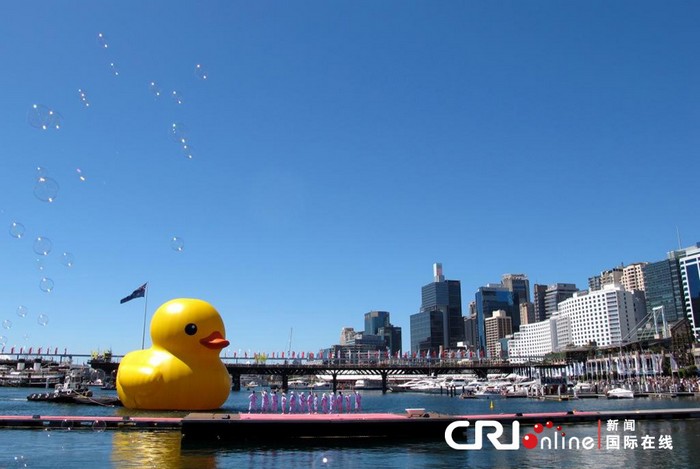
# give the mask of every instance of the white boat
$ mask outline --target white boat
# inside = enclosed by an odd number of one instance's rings
[[[355,381],[354,388],[360,390],[377,390],[382,389],[382,382],[381,378],[377,379],[369,379],[360,379]]]
[[[609,390],[606,394],[607,399],[625,399],[634,398],[634,393],[630,390],[622,388],[616,388]]]

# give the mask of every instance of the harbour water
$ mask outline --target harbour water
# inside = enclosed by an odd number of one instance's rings
[[[453,450],[442,440],[399,442],[369,441],[298,445],[278,444],[273,432],[266,443],[222,446],[214,444],[199,447],[181,447],[179,431],[102,430],[99,426],[94,430],[61,429],[57,430],[0,430],[0,468],[24,467],[37,468],[73,467],[230,468],[346,468],[449,468],[546,468],[551,467],[578,468],[590,465],[601,468],[620,467],[695,468],[700,457],[700,420],[645,421],[638,420],[625,422],[601,422],[601,429],[595,424],[573,424],[559,430],[545,428],[539,435],[542,445],[531,449],[522,446],[515,451],[497,450],[485,439],[482,450]],[[700,406],[700,399],[694,397],[668,398],[640,398],[623,400],[585,399],[566,401],[544,401],[528,399],[463,399],[432,394],[404,393],[383,395],[378,391],[365,391],[362,403],[364,412],[403,412],[407,408],[424,408],[430,411],[449,414],[480,414],[552,412],[562,411],[693,408]],[[24,388],[0,388],[0,415],[169,416],[185,416],[185,412],[139,412],[117,407],[79,406],[26,401],[26,396],[33,390]],[[247,412],[248,392],[231,392],[222,412]],[[601,448],[567,447],[573,441],[582,441],[587,437],[594,441],[601,441]],[[501,441],[511,442],[510,429],[506,429]],[[519,437],[535,430],[522,426]],[[96,389],[95,396],[115,393]]]

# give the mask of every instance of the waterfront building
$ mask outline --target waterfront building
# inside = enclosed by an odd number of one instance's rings
[[[521,363],[533,360],[542,360],[544,356],[558,349],[557,328],[557,323],[558,315],[554,315],[552,318],[539,322],[527,324],[521,324],[520,331],[513,334],[513,338],[508,341],[508,355],[510,363]]]
[[[477,313],[477,321],[480,351],[485,353],[487,345],[486,342],[485,319],[495,311],[502,310],[511,318],[513,330],[518,331],[520,324],[520,314],[514,299],[514,293],[502,284],[489,284],[479,288],[475,294],[475,301]]]
[[[461,293],[461,285],[459,280],[446,280],[443,274],[442,264],[437,263],[433,265],[433,282],[423,286],[421,290],[421,306],[419,312],[411,316],[411,352],[426,352],[429,348],[434,351],[437,344],[442,350],[455,349],[459,342],[464,342],[464,325],[462,316]],[[414,334],[414,324],[417,329]],[[427,345],[426,349],[422,344]],[[442,329],[439,333],[438,328]]]
[[[695,247],[686,249],[684,255],[679,258],[679,263],[683,288],[685,305],[685,311],[696,340],[700,340],[700,244]]]
[[[486,348],[487,352],[487,357],[497,358],[503,356],[502,351],[501,339],[503,339],[507,336],[513,334],[512,322],[512,318],[506,314],[506,311],[502,310],[493,311],[493,312],[491,317],[485,319]]]
[[[570,298],[559,303],[559,313],[569,315],[571,342],[576,346],[588,345],[592,340],[599,346],[619,345],[637,340],[634,330],[636,313],[634,295],[618,285],[605,284],[601,290],[577,292]]]

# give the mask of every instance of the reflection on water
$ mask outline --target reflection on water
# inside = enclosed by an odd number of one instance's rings
[[[117,431],[113,433],[112,444],[111,461],[114,467],[155,468],[193,468],[212,469],[217,467],[215,453],[204,453],[195,451],[181,452],[180,447],[181,433],[177,431],[165,431],[161,432],[149,431]]]

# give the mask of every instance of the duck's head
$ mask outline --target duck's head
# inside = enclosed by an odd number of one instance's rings
[[[151,322],[150,331],[153,344],[181,357],[190,356],[209,356],[213,354],[218,355],[220,350],[228,346],[229,342],[225,337],[225,326],[217,310],[208,302],[197,299],[181,298],[168,301],[159,307],[154,314]]]

